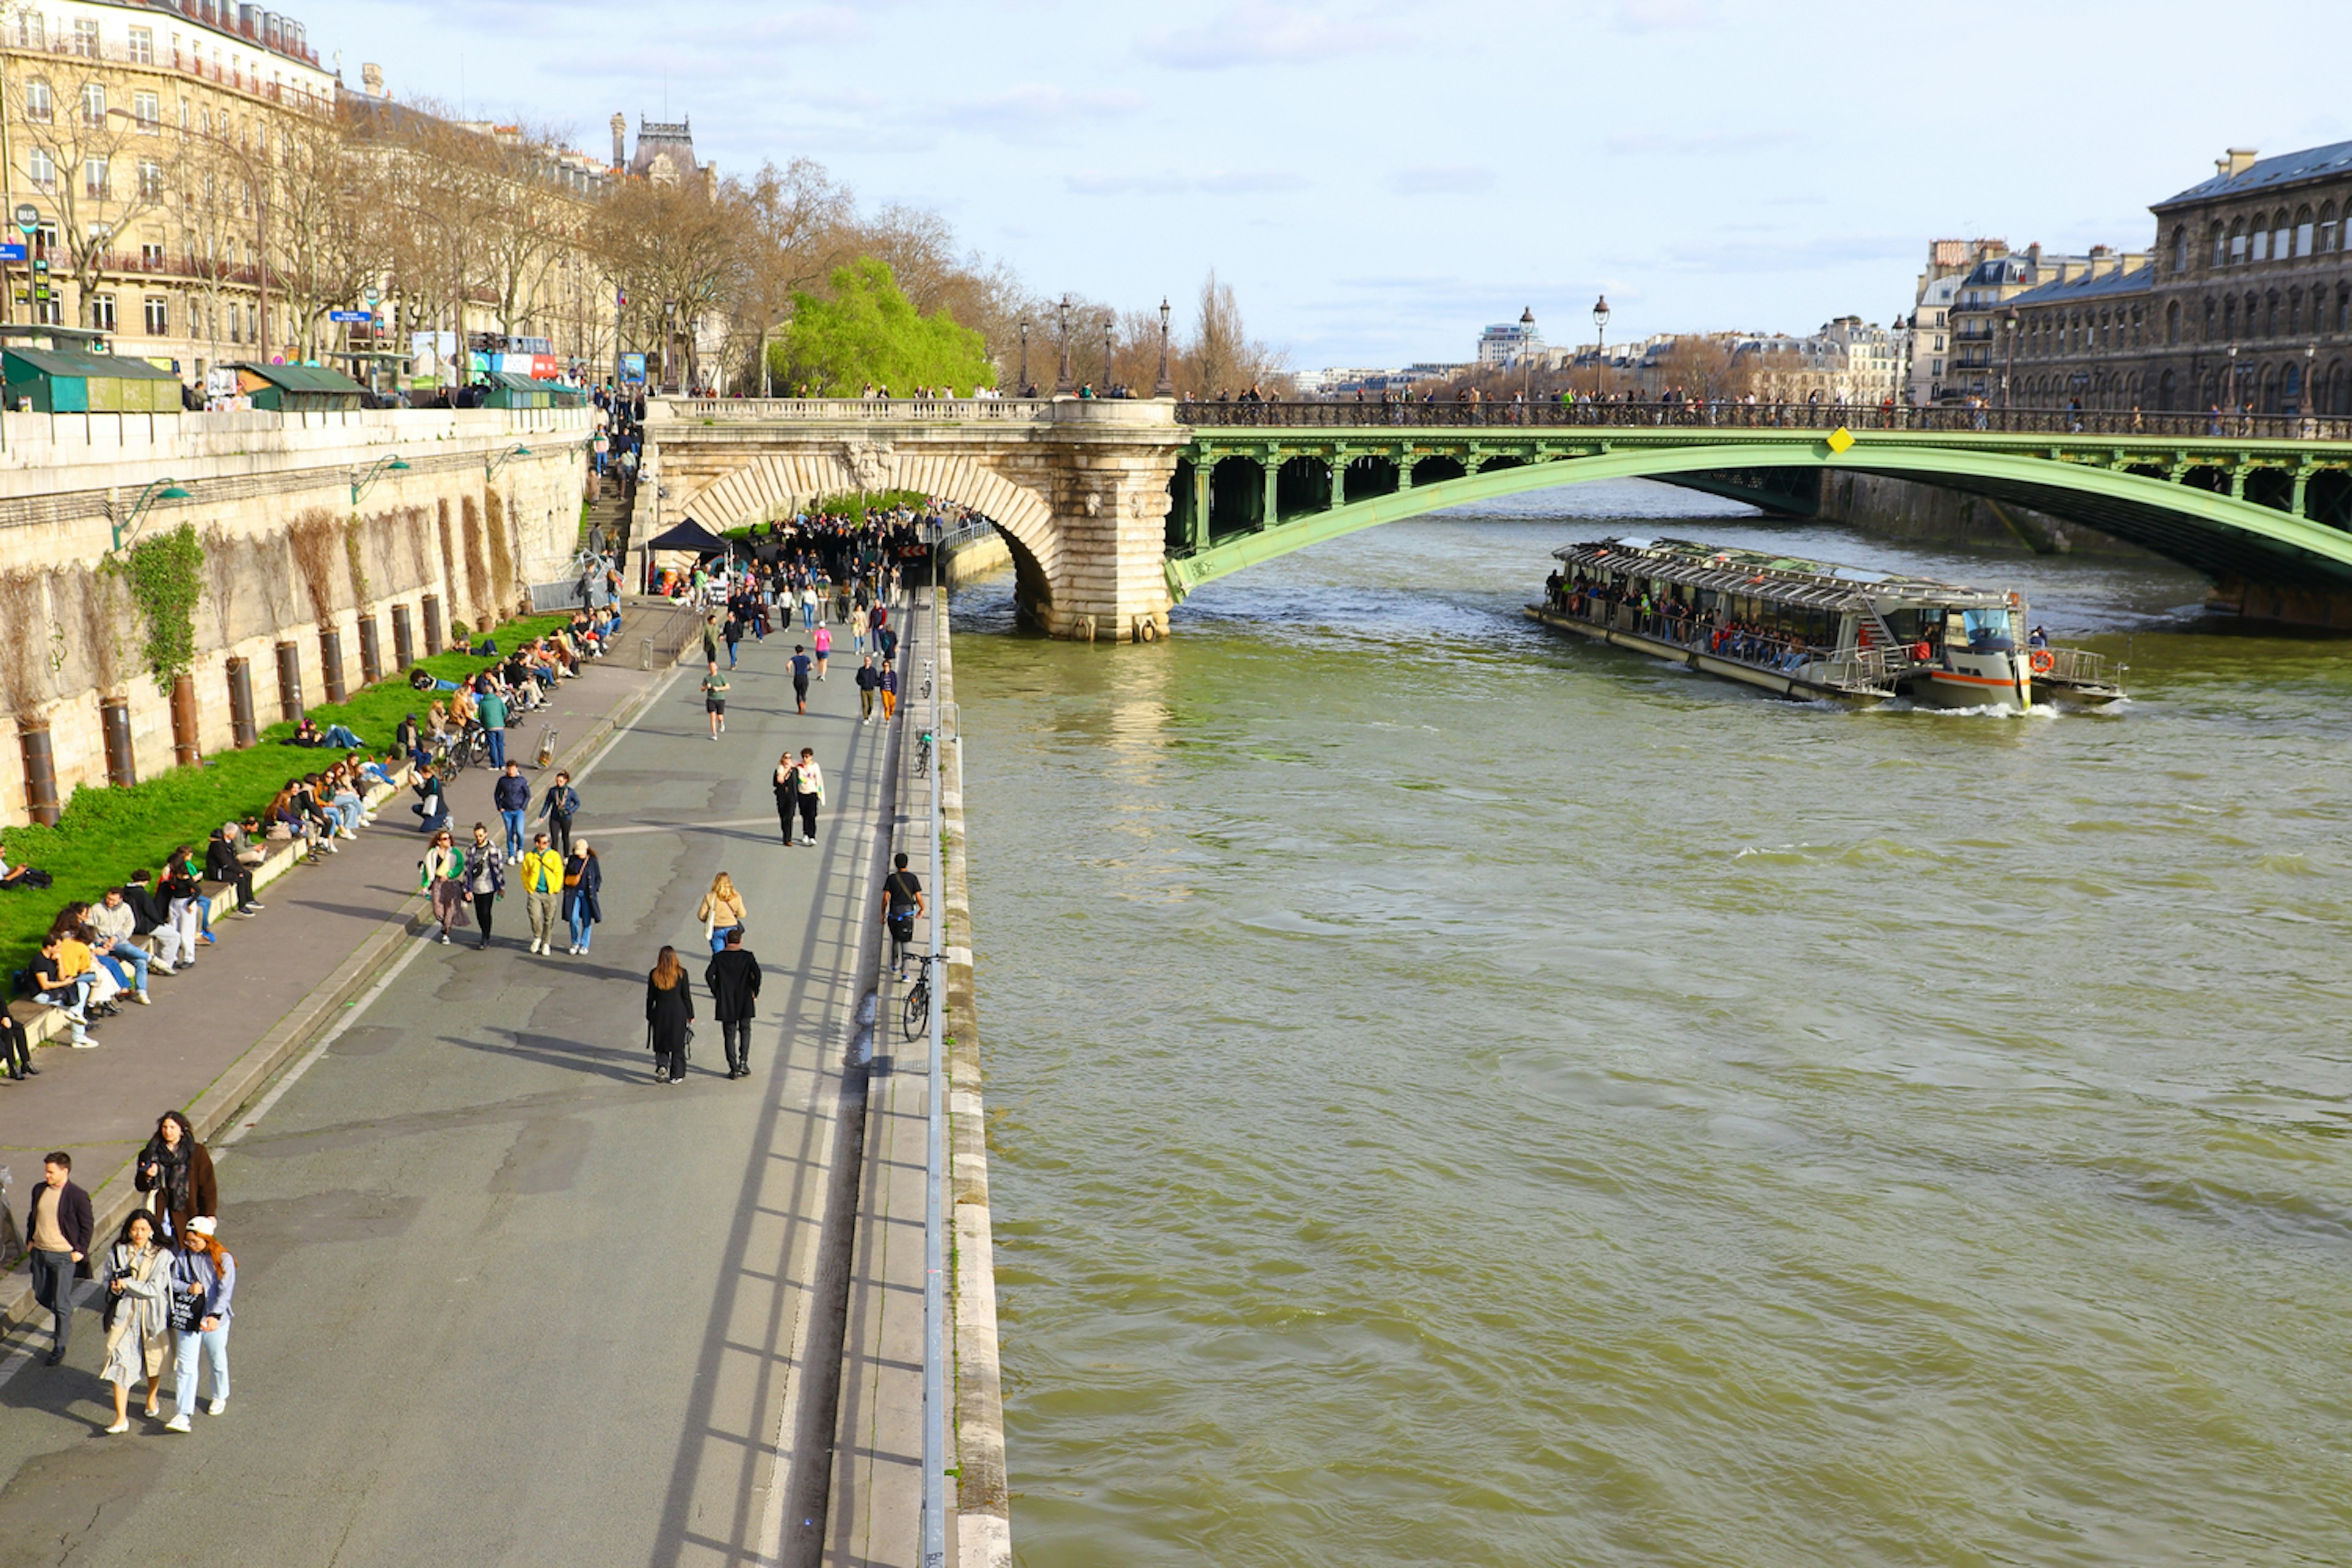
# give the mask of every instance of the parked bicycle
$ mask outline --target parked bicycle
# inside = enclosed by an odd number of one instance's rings
[[[902,1002],[901,1021],[905,1038],[911,1042],[922,1037],[929,1031],[931,1003],[930,966],[933,961],[929,955],[917,955],[918,971]]]

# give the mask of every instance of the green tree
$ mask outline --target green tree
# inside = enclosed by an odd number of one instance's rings
[[[856,397],[870,384],[904,397],[916,386],[946,387],[965,394],[997,378],[981,333],[959,325],[945,308],[927,317],[919,313],[898,286],[889,266],[871,256],[831,272],[829,299],[795,289],[790,322],[771,350],[779,391],[808,384],[816,395]]]

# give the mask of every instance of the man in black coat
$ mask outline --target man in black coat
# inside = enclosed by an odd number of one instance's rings
[[[749,1077],[749,1033],[762,977],[754,955],[742,946],[742,927],[737,926],[727,930],[724,948],[712,958],[706,973],[706,984],[712,997],[714,1016],[720,1025],[731,1079]]]
[[[44,1182],[35,1186],[26,1212],[24,1228],[36,1300],[54,1313],[53,1347],[47,1363],[54,1366],[65,1360],[70,1333],[74,1279],[92,1277],[89,1256],[94,1227],[93,1207],[86,1192],[70,1180],[71,1156],[59,1150],[45,1156]]]

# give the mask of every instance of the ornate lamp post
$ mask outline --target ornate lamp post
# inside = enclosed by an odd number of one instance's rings
[[[1101,385],[1097,390],[1097,396],[1107,397],[1111,395],[1113,384],[1112,359],[1114,318],[1107,312],[1101,320],[1103,350],[1102,360]]]
[[[1060,353],[1055,395],[1067,395],[1075,390],[1070,360],[1069,326],[1070,301],[1066,293],[1056,307]]]
[[[1591,313],[1596,331],[1596,364],[1595,395],[1599,395],[1601,387],[1602,367],[1605,363],[1605,330],[1612,313],[1604,295],[1598,298]]]
[[[1153,393],[1156,398],[1171,399],[1174,395],[1170,368],[1170,328],[1171,308],[1165,296],[1159,310],[1160,326],[1158,377]]]
[[[1025,314],[1018,322],[1021,343],[1019,376],[1017,385],[1019,396],[1029,396],[1028,349],[1031,321]]]
[[[2020,313],[2013,307],[2006,311],[2003,318],[2006,329],[2005,363],[2001,383],[2001,405],[2005,412],[2011,405],[2011,384],[2017,341],[2020,326]]]
[[[1519,322],[1522,331],[1519,347],[1523,366],[1523,403],[1531,403],[1532,353],[1531,346],[1535,322],[1530,306],[1524,308]]]

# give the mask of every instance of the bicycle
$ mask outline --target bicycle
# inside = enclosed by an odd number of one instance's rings
[[[901,1014],[902,1030],[907,1040],[913,1043],[927,1034],[929,1026],[931,998],[929,969],[933,959],[929,955],[918,955],[918,972],[902,1002]]]
[[[913,772],[915,777],[920,778],[928,775],[931,763],[932,737],[930,731],[924,731],[919,733]]]

